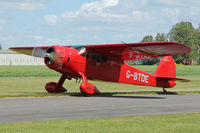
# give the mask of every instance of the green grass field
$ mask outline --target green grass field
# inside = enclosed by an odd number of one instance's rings
[[[39,122],[22,122],[18,123],[0,124],[0,133],[56,133],[75,133],[73,132],[80,133],[199,133],[200,131],[200,113],[195,113],[191,114],[185,114],[167,115],[145,116],[135,116],[123,117],[103,118],[93,119],[71,120],[66,120]]]
[[[65,95],[63,96],[72,95],[80,95],[79,91],[79,87],[81,83],[76,83],[75,79],[70,81],[66,80],[64,85],[68,90],[68,92],[63,94],[49,94],[45,91],[44,87],[46,83],[52,81],[57,82],[60,76],[60,74],[54,71],[49,69],[45,66],[0,66],[0,97],[13,97],[36,96],[52,96]],[[98,81],[88,81],[93,84],[98,88],[99,88],[103,95],[129,94],[152,94],[161,93],[162,89],[153,87],[145,86],[139,86],[127,84],[112,83],[108,82]],[[181,82],[177,82],[177,85],[173,88],[167,90],[174,93],[200,93],[200,66],[189,66],[177,65],[177,77],[190,79],[192,81],[187,83]],[[151,66],[145,66],[139,65],[137,66],[133,66],[153,74],[157,67],[157,65]]]

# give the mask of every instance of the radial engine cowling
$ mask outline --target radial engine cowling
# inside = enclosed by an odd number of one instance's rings
[[[51,69],[58,70],[62,70],[62,68],[65,62],[66,63],[67,63],[68,57],[68,51],[66,47],[60,46],[53,46],[49,48],[48,48],[45,54],[44,61],[45,59],[45,64]]]

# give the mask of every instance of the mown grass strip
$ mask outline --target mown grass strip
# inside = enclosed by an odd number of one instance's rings
[[[52,70],[45,66],[0,66],[0,77],[52,77],[59,76],[61,75],[57,72]]]
[[[37,132],[44,133],[81,133],[136,133],[199,133],[200,131],[200,113],[193,113],[189,114],[177,114],[165,115],[143,116],[136,116],[120,117],[104,118],[92,119],[70,120],[47,121],[41,122],[23,122],[3,124],[0,124],[0,132],[5,133],[39,133]]]

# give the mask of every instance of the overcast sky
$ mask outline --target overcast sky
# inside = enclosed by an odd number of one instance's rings
[[[144,36],[149,34],[156,35],[156,33],[167,33],[175,23],[182,21],[190,21],[197,28],[200,23],[200,0],[0,0],[0,43],[4,49],[15,46],[23,46],[58,45],[87,44],[117,43],[124,42],[140,42]]]

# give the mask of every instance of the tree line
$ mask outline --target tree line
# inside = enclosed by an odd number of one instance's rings
[[[182,21],[174,25],[171,29],[167,34],[163,33],[157,33],[157,36],[156,34],[155,38],[151,35],[146,35],[141,42],[151,42],[155,41],[160,42],[165,42],[167,41],[180,43],[188,45],[191,49],[191,53],[187,55],[183,55],[173,56],[177,64],[193,64],[194,61],[194,64],[200,64],[200,24],[196,30],[191,22],[186,22]],[[159,62],[159,59],[144,59],[146,60],[142,60],[142,64],[154,64]],[[191,63],[186,63],[189,61]]]

